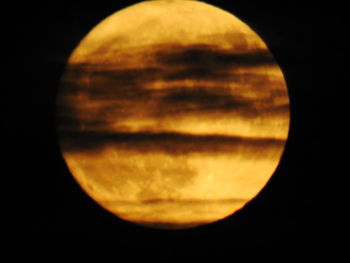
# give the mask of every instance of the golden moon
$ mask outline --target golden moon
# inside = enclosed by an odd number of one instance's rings
[[[90,31],[71,54],[63,76],[57,100],[58,133],[63,156],[72,175],[86,193],[101,206],[121,219],[140,225],[157,228],[174,229],[189,228],[215,222],[231,215],[256,196],[267,183],[277,167],[284,149],[289,127],[289,100],[286,84],[281,70],[261,38],[247,25],[228,12],[199,1],[167,0],[161,1],[146,1],[128,7],[109,16]]]

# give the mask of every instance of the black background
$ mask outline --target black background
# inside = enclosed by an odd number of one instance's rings
[[[289,91],[291,106],[291,121],[290,132],[285,151],[278,169],[262,192],[243,209],[232,216],[220,222],[188,230],[171,231],[147,229],[120,220],[99,206],[85,194],[71,176],[60,153],[55,126],[55,99],[61,75],[69,55],[86,33],[107,16],[122,8],[139,1],[114,1],[100,0],[95,2],[79,1],[15,2],[4,5],[3,13],[9,15],[4,22],[5,28],[10,28],[9,32],[3,32],[10,51],[4,53],[6,66],[11,69],[10,74],[3,77],[11,79],[6,86],[2,104],[5,105],[7,120],[1,123],[5,131],[4,144],[11,142],[5,162],[11,169],[6,173],[16,181],[10,196],[16,196],[23,193],[15,207],[20,213],[14,225],[9,228],[30,242],[35,239],[46,241],[108,240],[116,244],[115,251],[127,248],[155,248],[174,253],[181,251],[199,251],[203,254],[213,251],[227,253],[241,249],[270,248],[275,251],[286,251],[293,253],[306,249],[315,248],[330,242],[326,233],[330,226],[324,222],[324,211],[318,205],[326,201],[325,193],[318,184],[328,172],[325,161],[329,162],[333,157],[325,154],[326,149],[324,132],[335,121],[322,111],[332,108],[335,103],[330,97],[343,79],[345,70],[341,65],[345,48],[339,38],[346,34],[344,8],[335,2],[330,3],[306,1],[207,1],[234,14],[253,28],[265,41],[284,72]],[[333,79],[328,77],[334,73],[338,76]],[[26,191],[18,190],[19,183]]]

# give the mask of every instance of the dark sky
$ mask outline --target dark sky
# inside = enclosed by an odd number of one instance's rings
[[[70,53],[86,33],[106,16],[127,5],[125,1],[107,1],[101,0],[93,3],[82,1],[50,1],[46,3],[32,2],[6,4],[3,10],[15,16],[5,22],[11,29],[4,34],[12,52],[5,52],[5,60],[11,70],[10,83],[6,86],[3,103],[7,117],[3,123],[6,138],[14,138],[15,146],[11,145],[8,164],[17,169],[4,172],[19,178],[27,190],[21,200],[24,211],[14,219],[19,222],[12,229],[20,234],[52,241],[84,238],[89,240],[108,239],[116,242],[123,240],[120,248],[156,246],[166,249],[177,246],[177,250],[188,251],[189,245],[196,251],[230,251],[240,248],[256,249],[266,247],[282,251],[298,251],[309,246],[317,248],[319,244],[330,242],[326,237],[330,223],[320,223],[324,216],[338,216],[336,211],[324,213],[319,207],[319,200],[327,190],[321,184],[329,171],[321,165],[333,160],[327,149],[329,125],[333,121],[329,112],[335,105],[332,95],[345,84],[343,54],[346,50],[341,39],[346,33],[344,9],[335,1],[324,3],[313,1],[282,1],[277,5],[271,1],[224,1],[207,1],[232,12],[249,25],[264,39],[285,74],[290,96],[292,120],[285,153],[276,172],[265,189],[242,211],[220,223],[191,230],[174,232],[143,229],[117,219],[94,203],[81,190],[71,177],[60,154],[56,135],[55,100],[59,81]],[[341,181],[339,173],[332,173],[332,180]]]

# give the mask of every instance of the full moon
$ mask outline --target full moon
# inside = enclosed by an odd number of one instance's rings
[[[289,100],[286,84],[281,70],[263,41],[250,27],[233,15],[221,9],[199,1],[173,0],[144,1],[116,12],[101,22],[84,37],[70,56],[63,75],[57,98],[57,126],[62,154],[71,173],[84,192],[101,206],[119,218],[141,226],[168,229],[179,229],[195,227],[215,222],[230,216],[259,194],[275,171],[285,147],[289,126]]]

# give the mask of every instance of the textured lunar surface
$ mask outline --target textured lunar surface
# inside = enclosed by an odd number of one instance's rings
[[[231,14],[203,2],[176,0],[142,2],[115,13],[98,24],[80,43],[70,57],[60,87],[57,102],[58,131],[62,153],[69,169],[83,190],[100,205],[120,218],[135,223],[156,228],[186,228],[214,222],[230,215],[242,207],[259,193],[269,180],[276,168],[283,152],[289,126],[289,102],[287,89],[282,72],[262,40],[248,26]]]

